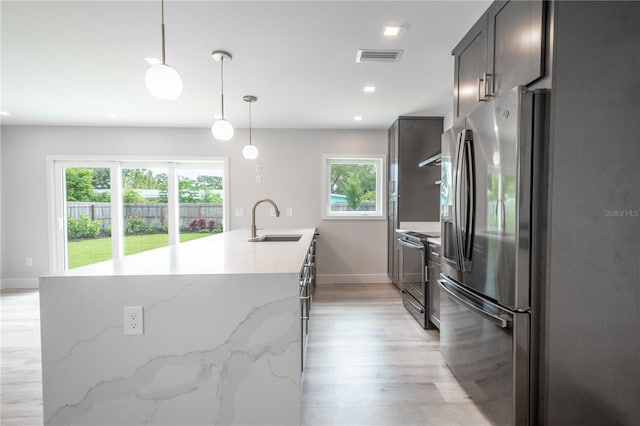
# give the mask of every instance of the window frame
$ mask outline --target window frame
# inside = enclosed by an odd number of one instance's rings
[[[47,159],[49,222],[49,262],[51,274],[67,270],[67,253],[64,202],[59,197],[60,193],[65,197],[65,184],[61,170],[70,167],[101,167],[110,168],[112,186],[111,190],[112,210],[115,216],[112,220],[112,232],[120,236],[112,239],[112,260],[123,256],[122,213],[122,194],[121,169],[126,168],[137,167],[141,168],[154,167],[166,167],[169,175],[173,174],[174,178],[169,178],[169,186],[173,183],[175,187],[168,190],[169,204],[175,204],[175,211],[170,222],[176,228],[169,232],[169,245],[179,244],[179,234],[177,218],[179,205],[177,193],[178,189],[176,172],[177,168],[197,168],[212,164],[220,164],[223,168],[224,195],[223,220],[223,230],[230,230],[229,223],[229,157],[188,157],[178,156],[160,157],[118,156],[95,156],[49,155]]]
[[[386,154],[322,154],[322,187],[321,216],[322,220],[386,220],[386,184]],[[350,211],[331,212],[331,206],[330,196],[331,194],[330,169],[332,164],[373,164],[376,168],[376,211]]]

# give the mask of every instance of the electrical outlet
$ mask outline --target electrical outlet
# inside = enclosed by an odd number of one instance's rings
[[[240,217],[244,216],[244,208],[240,207],[236,208],[235,209],[235,215],[236,217]]]
[[[27,258],[26,259],[26,266],[30,267],[33,266],[33,259],[29,257]]]
[[[260,184],[261,182],[261,175],[256,175],[255,178],[255,182],[256,184]]]
[[[124,335],[141,335],[144,333],[143,306],[124,306]]]
[[[290,217],[293,216],[293,210],[290,206],[286,211],[286,215]]]
[[[255,166],[255,172],[257,173],[261,173],[261,165],[259,164]]]
[[[276,216],[276,212],[274,208],[272,207],[268,208],[270,209],[270,215],[271,217],[275,217]]]

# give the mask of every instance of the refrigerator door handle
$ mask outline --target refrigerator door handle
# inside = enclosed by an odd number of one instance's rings
[[[462,163],[463,157],[462,148],[465,129],[459,135],[456,155],[456,159],[453,176],[454,180],[453,184],[454,194],[454,205],[453,226],[454,246],[457,270],[463,271],[462,252],[462,241],[460,225],[461,221],[460,212],[461,214],[460,204],[461,198]]]
[[[492,322],[496,325],[501,328],[508,328],[510,325],[510,319],[506,317],[499,315],[495,315],[486,311],[464,299],[464,298],[455,293],[453,290],[449,289],[449,285],[447,281],[442,279],[437,281],[438,282],[442,290],[446,291],[446,293],[471,311]]]
[[[467,204],[466,209],[467,211],[466,218],[464,248],[464,253],[463,262],[465,262],[465,270],[471,270],[471,258],[473,247],[473,238],[475,230],[475,220],[476,210],[475,201],[476,181],[474,159],[471,132],[468,132],[468,136],[464,143],[465,164],[467,179],[468,177],[467,192]]]

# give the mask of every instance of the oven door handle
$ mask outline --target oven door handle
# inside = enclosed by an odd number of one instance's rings
[[[422,245],[416,244],[406,240],[401,239],[397,239],[397,240],[399,244],[409,248],[415,249],[423,251],[425,250],[425,247]]]
[[[484,318],[492,322],[501,328],[509,328],[509,318],[492,314],[473,304],[456,294],[453,290],[449,289],[447,281],[443,280],[438,280],[441,289],[447,292],[449,296],[453,297],[457,301],[470,310]]]
[[[414,309],[418,310],[421,314],[425,313],[424,309],[416,304],[416,303],[412,301],[413,296],[411,296],[411,295],[407,290],[403,289],[402,292],[403,294],[407,294],[407,297],[404,298],[404,301],[408,302]]]

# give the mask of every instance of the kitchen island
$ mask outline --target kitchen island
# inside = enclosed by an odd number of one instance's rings
[[[46,425],[69,424],[102,424],[106,425],[161,424],[189,425],[212,424],[300,424],[301,351],[300,272],[316,230],[312,229],[275,230],[271,233],[302,235],[299,241],[249,242],[249,229],[236,230],[40,278],[44,421]],[[124,307],[142,307],[143,314],[138,325],[143,334],[130,335],[123,332],[128,319],[124,314]]]

